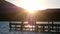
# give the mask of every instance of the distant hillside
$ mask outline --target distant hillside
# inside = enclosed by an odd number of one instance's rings
[[[53,8],[55,9],[50,8],[52,9],[41,10],[43,11],[39,10],[38,11],[36,15],[36,20],[39,21],[53,21],[51,20],[56,21],[60,21],[60,8]]]
[[[25,9],[24,9],[20,7],[18,7],[11,3],[4,0],[0,0],[0,20],[5,20],[3,21],[8,20],[21,20],[19,18],[21,14],[22,16],[25,12]],[[21,16],[21,18],[22,18],[22,17]]]

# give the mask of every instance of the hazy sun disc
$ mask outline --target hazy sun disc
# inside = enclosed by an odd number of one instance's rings
[[[33,12],[36,10],[42,10],[46,8],[44,7],[43,6],[40,2],[43,0],[25,0],[20,4],[20,8],[21,7],[27,10],[32,13]]]

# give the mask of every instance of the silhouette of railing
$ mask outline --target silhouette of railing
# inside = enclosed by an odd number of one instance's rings
[[[11,32],[11,30],[20,31],[27,31],[40,32],[60,32],[60,24],[37,24],[33,25],[36,27],[28,28],[30,27],[24,27],[28,24],[20,23],[10,23],[10,27],[9,25],[10,29]]]
[[[60,24],[52,24],[54,25],[50,24],[36,24],[36,31],[45,32],[60,32]]]

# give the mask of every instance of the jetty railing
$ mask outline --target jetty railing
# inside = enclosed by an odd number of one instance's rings
[[[8,23],[10,24],[9,27],[10,27],[9,31],[13,31],[11,30],[18,31],[26,31],[39,32],[60,32],[60,24],[34,24],[31,28],[27,27],[24,27],[28,24],[20,23]],[[34,27],[33,28],[33,26],[34,26]]]

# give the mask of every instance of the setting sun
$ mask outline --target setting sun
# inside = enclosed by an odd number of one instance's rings
[[[19,7],[26,9],[29,13],[35,13],[36,10],[43,10],[47,9],[48,6],[46,2],[48,1],[44,0],[16,0],[14,4],[14,2],[10,2],[12,3]]]
[[[31,13],[32,13],[36,10],[44,10],[46,8],[44,7],[43,6],[40,2],[43,0],[23,0],[23,2],[21,2],[20,6],[19,4],[17,5],[27,10]]]
[[[33,13],[37,10],[43,10],[47,9],[48,5],[47,6],[47,1],[45,0],[16,0],[12,2],[10,1],[12,3],[19,7],[26,9],[29,13]]]

